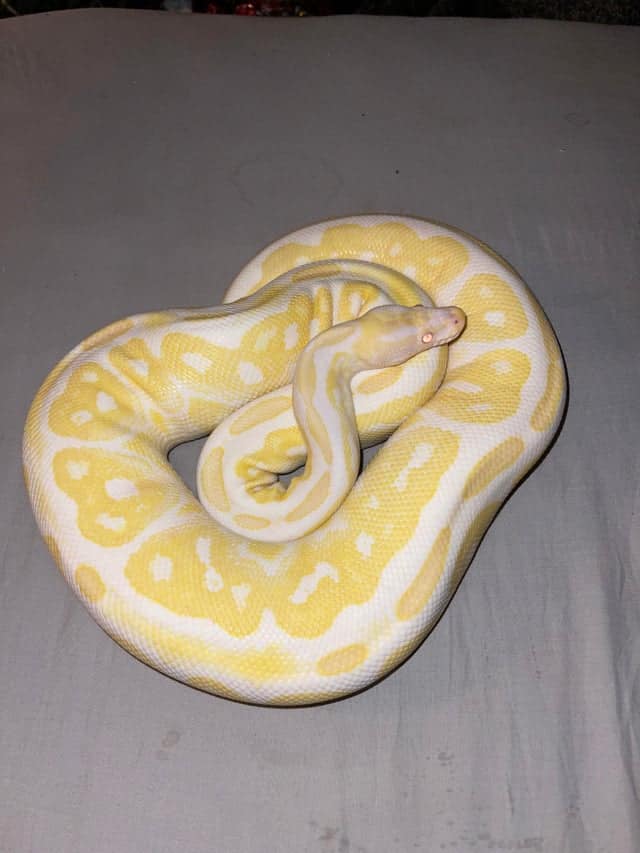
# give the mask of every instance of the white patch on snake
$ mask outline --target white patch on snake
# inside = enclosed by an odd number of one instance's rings
[[[207,568],[204,577],[205,585],[210,592],[217,592],[223,589],[224,585],[224,579],[211,563],[211,540],[206,537],[199,537],[196,542],[196,553],[199,559]]]
[[[298,325],[296,322],[289,324],[285,330],[284,339],[285,350],[287,351],[294,348],[299,339],[299,332]]]
[[[359,254],[359,259],[364,261],[373,262],[375,261],[375,253],[371,251],[364,251]]]
[[[404,275],[411,279],[415,279],[417,270],[415,266],[409,265],[404,268],[403,271]]]
[[[506,321],[506,317],[505,312],[501,311],[489,311],[484,313],[484,318],[487,323],[492,326],[496,326],[500,327],[504,325]]]
[[[199,559],[204,565],[209,566],[210,564],[210,550],[211,542],[209,538],[203,537],[199,537],[196,543],[196,553]]]
[[[338,581],[338,571],[334,566],[324,561],[317,564],[312,573],[303,577],[294,593],[291,595],[289,600],[294,604],[304,604],[308,599],[316,590],[320,581],[324,578],[329,578],[336,582]]]
[[[200,374],[206,373],[212,366],[212,361],[207,357],[195,352],[186,352],[182,354],[181,358],[184,363]]]
[[[222,576],[211,566],[206,572],[204,576],[207,589],[211,592],[219,592],[224,586],[224,582]]]
[[[254,345],[254,349],[258,351],[262,351],[266,350],[268,346],[270,341],[272,340],[276,333],[274,329],[268,329],[262,331],[258,336]]]
[[[391,246],[391,247],[389,251],[390,256],[393,257],[397,257],[401,252],[402,251],[402,247],[400,243],[396,243]]]
[[[251,362],[243,361],[238,364],[238,373],[242,381],[246,384],[250,385],[257,384],[263,381],[263,374],[259,367]]]
[[[69,461],[66,466],[69,476],[74,480],[79,480],[86,476],[89,472],[89,464],[85,461]]]
[[[125,478],[113,478],[105,482],[105,489],[110,498],[115,500],[119,500],[137,496],[138,490],[134,482]]]
[[[149,365],[144,361],[140,359],[131,359],[129,363],[136,373],[141,376],[147,377],[149,372]]]
[[[105,392],[99,391],[96,397],[96,407],[102,414],[113,410],[117,408],[117,404],[113,397]]]
[[[493,294],[493,292],[491,288],[486,285],[483,285],[479,290],[479,294],[484,298],[490,298]]]
[[[79,426],[84,424],[93,419],[93,415],[89,411],[85,410],[78,410],[71,415],[70,418],[75,425]]]
[[[98,381],[98,375],[95,371],[87,370],[82,373],[82,381],[87,382],[94,383]]]
[[[499,360],[494,362],[492,366],[495,373],[502,375],[504,375],[511,372],[512,366],[510,362],[506,360]]]
[[[250,584],[243,584],[231,587],[231,592],[238,608],[241,610],[245,608],[247,598],[251,590]]]
[[[379,500],[376,495],[371,495],[368,500],[367,504],[369,508],[375,509],[379,508],[380,504]]]
[[[371,535],[361,532],[356,539],[356,548],[360,554],[368,558],[371,554],[372,546],[376,540]]]
[[[410,459],[406,466],[398,475],[394,483],[394,488],[399,491],[404,491],[407,487],[409,474],[411,470],[420,468],[429,461],[433,453],[433,446],[426,442],[416,445]]]
[[[482,413],[491,410],[491,405],[488,403],[477,403],[470,405],[470,409],[478,413]]]
[[[117,532],[121,532],[126,526],[126,521],[124,517],[118,516],[112,516],[107,513],[101,513],[96,518],[97,523],[107,529]]]
[[[150,563],[149,568],[155,581],[162,581],[169,580],[171,576],[173,568],[173,561],[168,557],[160,555],[156,555]]]
[[[310,340],[317,336],[320,330],[320,323],[318,318],[313,318],[310,324],[309,330],[309,334]]]

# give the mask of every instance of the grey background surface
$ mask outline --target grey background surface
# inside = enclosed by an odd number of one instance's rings
[[[640,379],[640,157],[640,30],[545,22],[381,19],[250,20],[178,17],[165,14],[89,11],[0,22],[0,398],[2,402],[0,504],[0,845],[1,853],[299,853],[391,853],[508,850],[553,853],[635,853],[640,839],[639,785]],[[47,371],[78,341],[117,317],[173,305],[215,304],[241,266],[268,241],[313,220],[371,210],[408,213],[453,223],[494,246],[522,272],[549,314],[564,350],[570,381],[570,403],[563,431],[548,457],[516,492],[492,526],[450,608],[424,646],[391,677],[355,698],[309,710],[274,710],[237,705],[182,686],[135,661],[98,629],[64,583],[38,536],[21,480],[20,443],[26,408]],[[191,445],[172,455],[181,474],[191,479],[197,454]]]

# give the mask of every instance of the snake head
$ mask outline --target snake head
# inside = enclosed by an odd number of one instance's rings
[[[433,308],[428,308],[421,306],[414,306],[418,313],[418,322],[423,324],[423,331],[420,337],[423,344],[428,348],[449,343],[459,337],[466,325],[466,316],[462,310],[456,306]]]
[[[388,305],[372,309],[350,324],[359,329],[360,337],[355,347],[360,365],[357,369],[381,368],[400,364],[418,354],[434,347],[449,343],[460,335],[466,325],[466,316],[460,308],[454,306],[438,308],[417,305],[412,307],[396,305]]]

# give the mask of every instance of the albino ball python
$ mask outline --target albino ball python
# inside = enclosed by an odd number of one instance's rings
[[[344,696],[375,682],[402,662],[421,642],[442,614],[499,506],[550,444],[565,405],[565,372],[557,341],[541,307],[515,272],[491,250],[461,232],[428,221],[400,216],[359,216],[320,223],[291,234],[267,247],[236,277],[221,307],[162,311],[123,319],[90,336],[61,361],[37,392],[23,435],[25,480],[39,528],[66,579],[100,625],[137,658],[183,682],[222,696],[259,704],[304,705]],[[210,433],[198,465],[199,502],[168,463],[167,453],[176,444]],[[360,446],[375,443],[394,433],[358,478]],[[304,471],[286,486],[279,475],[305,464]]]

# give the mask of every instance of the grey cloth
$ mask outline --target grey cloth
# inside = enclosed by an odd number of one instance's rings
[[[0,21],[0,308],[1,455],[0,500],[0,852],[5,853],[371,853],[533,851],[548,853],[636,853],[640,844],[639,692],[640,472],[639,98],[640,30],[553,22],[359,18],[254,20],[95,10]],[[568,364],[571,403],[558,441],[497,517],[443,619],[415,655],[382,683],[349,700],[311,709],[264,709],[233,704],[178,684],[133,659],[98,628],[61,578],[38,535],[21,482],[20,440],[28,403],[49,370],[76,342],[118,317],[169,306],[215,304],[240,267],[267,242],[309,222],[345,214],[383,211],[430,217],[461,227],[493,246],[518,268],[540,299],[556,330]],[[177,469],[192,483],[197,448],[188,445],[172,454]]]

